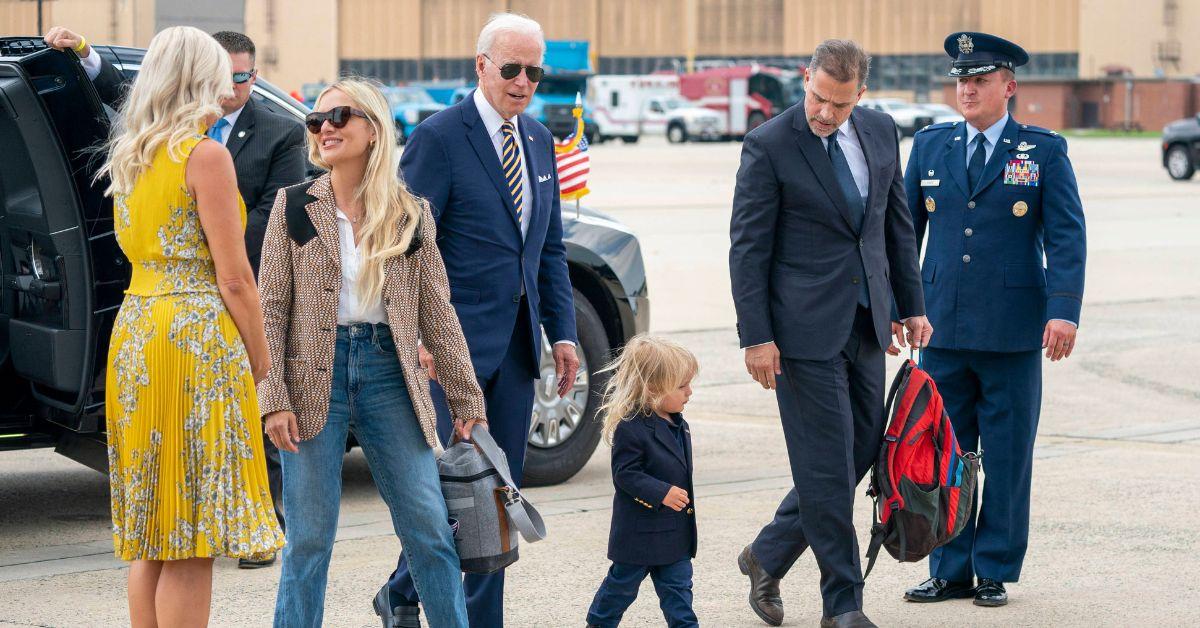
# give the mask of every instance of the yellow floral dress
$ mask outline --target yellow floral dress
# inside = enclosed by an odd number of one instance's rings
[[[133,266],[132,279],[111,334],[106,384],[106,402],[114,546],[116,557],[125,560],[176,560],[197,557],[264,557],[284,545],[269,494],[255,385],[244,345],[218,291],[215,270],[195,205],[184,178],[190,152],[205,137],[197,135],[181,144],[173,158],[163,146],[129,195],[117,195],[114,204],[116,237]]]

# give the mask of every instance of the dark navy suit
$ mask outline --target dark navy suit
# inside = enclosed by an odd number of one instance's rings
[[[921,363],[937,383],[962,448],[972,451],[982,444],[985,487],[978,510],[959,537],[930,556],[932,576],[963,583],[977,576],[1003,582],[1018,581],[1027,544],[1033,446],[1040,412],[1042,339],[1047,320],[1058,319],[1079,324],[1086,252],[1084,216],[1065,140],[1051,131],[1018,123],[1010,117],[973,191],[967,188],[966,123],[932,125],[916,133],[904,180],[919,243],[929,233],[922,271],[927,313],[935,331]]]
[[[696,626],[696,619],[691,607],[692,596],[691,559],[696,556],[697,534],[692,476],[692,452],[689,427],[681,414],[672,414],[673,425],[657,415],[646,413],[629,419],[618,425],[613,437],[611,465],[615,491],[607,557],[614,563],[594,599],[587,618],[588,624],[606,628],[618,624],[624,612],[636,597],[640,583],[648,573],[653,581],[669,626]],[[681,512],[664,505],[663,500],[672,486],[685,489],[691,502]]]
[[[849,118],[866,160],[869,179],[860,217],[855,217],[823,140],[811,131],[801,103],[747,134],[743,147],[731,221],[730,273],[742,348],[774,341],[781,354],[781,373],[776,394],[795,487],[781,501],[773,521],[760,532],[751,549],[767,573],[781,579],[804,551],[811,546],[820,568],[824,615],[830,617],[861,609],[863,584],[852,514],[855,488],[877,456],[883,429],[884,350],[889,344],[892,299],[903,317],[924,315],[915,236],[905,201],[894,122],[886,114],[856,107]],[[863,308],[862,282],[868,286],[869,307]]]
[[[415,127],[399,163],[406,183],[415,194],[428,200],[437,223],[437,242],[446,266],[453,303],[469,347],[472,362],[486,398],[489,431],[505,452],[514,480],[520,483],[533,402],[533,381],[537,379],[542,325],[551,342],[577,340],[571,287],[563,242],[557,174],[552,135],[542,124],[522,114],[517,124],[530,189],[523,190],[528,230],[523,239],[513,200],[504,181],[500,161],[471,95]],[[464,581],[470,625],[489,628],[503,626],[503,572],[486,575],[468,575]],[[418,602],[404,555],[389,583],[394,593],[412,603]],[[439,407],[439,434],[447,442],[451,433],[450,415],[439,386],[433,384],[435,404]]]

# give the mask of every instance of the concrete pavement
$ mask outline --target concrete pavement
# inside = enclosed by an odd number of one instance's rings
[[[1031,545],[1021,583],[1010,586],[1011,605],[998,609],[975,608],[968,600],[921,606],[901,601],[902,590],[925,579],[926,564],[898,564],[885,554],[866,586],[866,611],[880,626],[1188,626],[1200,623],[1200,570],[1194,558],[1200,549],[1193,504],[1200,498],[1200,326],[1200,180],[1182,184],[1170,182],[1158,164],[1155,140],[1072,140],[1071,151],[1079,176],[1089,225],[1089,280],[1078,349],[1067,362],[1046,365],[1045,399],[1035,465]],[[746,605],[747,585],[734,563],[737,553],[769,518],[791,482],[774,399],[746,377],[736,343],[726,264],[728,216],[738,144],[674,145],[645,140],[637,146],[606,144],[593,148],[591,203],[632,226],[641,238],[650,280],[654,329],[686,344],[700,356],[702,368],[688,413],[696,449],[696,505],[701,537],[695,577],[696,610],[708,626],[762,626]],[[0,453],[0,626],[106,626],[126,624],[123,568],[110,557],[106,479],[48,451]],[[607,449],[602,446],[582,472],[565,485],[528,491],[547,519],[549,539],[522,547],[522,559],[509,571],[509,626],[582,626],[588,604],[608,565],[605,552],[612,494]],[[369,600],[390,571],[399,546],[360,451],[347,455],[341,521],[327,595],[326,624],[333,626],[376,626]],[[273,607],[279,567],[239,572],[231,561],[220,561],[216,573],[212,625],[266,626]],[[788,626],[816,625],[820,614],[816,564],[806,555],[783,583]],[[647,582],[624,625],[662,626],[653,591]],[[862,497],[855,508],[860,539],[865,545],[870,503]]]

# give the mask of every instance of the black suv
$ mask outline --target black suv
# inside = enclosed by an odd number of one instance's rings
[[[109,335],[131,271],[115,240],[111,202],[91,180],[100,160],[96,147],[106,136],[116,113],[102,104],[74,54],[47,49],[40,38],[0,38],[0,225],[0,450],[47,447],[100,471],[106,467],[104,404],[105,369]],[[565,400],[556,398],[553,385],[537,385],[525,474],[528,485],[559,483],[571,477],[587,462],[599,441],[600,429],[594,418],[604,377],[596,372],[614,350],[648,326],[647,286],[639,242],[628,228],[598,211],[570,207],[563,210],[564,236],[575,297],[581,365],[577,384]],[[302,120],[309,109],[260,78],[251,97],[267,109]],[[129,77],[137,75],[144,49],[97,46],[93,48]],[[543,339],[542,376],[555,377],[549,343]]]
[[[1171,178],[1177,180],[1187,180],[1192,177],[1200,160],[1200,113],[1190,118],[1185,118],[1171,123],[1164,127],[1162,140],[1163,164]]]

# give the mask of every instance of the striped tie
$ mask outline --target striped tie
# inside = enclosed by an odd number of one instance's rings
[[[502,169],[513,201],[518,223],[523,222],[523,207],[522,162],[521,155],[517,147],[514,124],[507,121],[501,125],[502,139]]]

